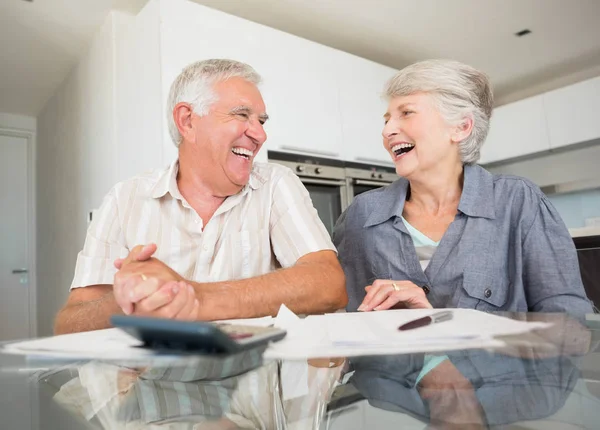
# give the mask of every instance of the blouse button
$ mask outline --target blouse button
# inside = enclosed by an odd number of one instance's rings
[[[490,298],[492,296],[492,292],[491,289],[487,288],[486,290],[485,288],[484,295],[486,298]]]
[[[422,288],[426,295],[428,295],[430,291],[430,288],[426,285],[425,284]]]

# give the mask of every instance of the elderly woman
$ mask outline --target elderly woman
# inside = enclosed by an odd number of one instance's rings
[[[386,310],[395,307],[420,308],[469,308],[488,311],[566,312],[580,316],[593,310],[583,288],[573,241],[556,210],[537,186],[525,179],[513,176],[493,175],[476,164],[488,131],[494,101],[487,75],[456,61],[432,60],[414,64],[400,71],[387,85],[388,109],[384,116],[383,143],[390,155],[401,178],[389,186],[359,195],[338,221],[333,237],[347,278],[350,311]]]

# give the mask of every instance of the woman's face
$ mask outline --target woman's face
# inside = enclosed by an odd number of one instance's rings
[[[441,115],[431,95],[426,93],[416,93],[411,95],[395,97],[390,100],[386,114],[384,115],[385,125],[382,133],[384,146],[391,156],[395,164],[397,174],[410,179],[433,170],[447,163],[460,163],[460,159],[457,142],[453,141],[453,135],[456,131],[456,127],[449,125]]]

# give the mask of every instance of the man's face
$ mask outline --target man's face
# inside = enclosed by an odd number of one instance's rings
[[[216,83],[213,88],[218,98],[206,116],[191,115],[194,128],[193,139],[195,160],[204,181],[209,184],[215,194],[223,197],[236,194],[248,183],[254,158],[267,138],[263,125],[267,118],[264,102],[258,88],[253,84],[240,78],[232,78],[225,81]]]

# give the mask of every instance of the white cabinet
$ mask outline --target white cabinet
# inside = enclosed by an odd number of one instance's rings
[[[157,26],[159,33],[160,71],[162,92],[161,97],[161,105],[166,107],[171,84],[184,68],[191,63],[210,58],[224,58],[233,59],[250,64],[261,74],[260,68],[256,63],[257,54],[260,50],[260,42],[264,37],[263,33],[270,29],[245,20],[188,1],[174,0],[154,0],[156,7],[153,25]],[[163,156],[169,161],[177,156],[177,151],[169,136],[165,119],[163,129]],[[266,151],[264,146],[256,159],[266,160]],[[142,12],[153,6],[151,1]]]
[[[184,0],[151,0],[135,19],[124,35],[117,38],[117,115],[119,144],[129,143],[129,158],[137,156],[136,168],[153,164],[166,164],[178,155],[169,135],[166,118],[166,103],[171,84],[184,67],[191,63],[207,58],[229,58],[248,63],[264,78],[260,87],[270,118],[266,125],[267,140],[257,159],[265,160],[268,149],[355,161],[392,164],[382,145],[381,133],[386,104],[380,97],[385,81],[395,73],[392,69],[298,37]]]
[[[385,100],[383,92],[386,82],[395,74],[396,70],[367,60],[344,53],[339,53],[338,69],[339,97],[342,126],[344,151],[344,158],[349,161],[384,164],[393,164],[390,156],[383,146],[382,132],[384,124],[383,117],[387,109],[387,100]]]
[[[494,109],[488,136],[482,148],[480,163],[484,164],[549,150],[550,148],[544,110],[543,96],[540,95]]]
[[[260,87],[270,118],[266,125],[267,139],[261,155],[265,156],[267,150],[279,150],[308,153],[326,157],[339,158],[341,154],[342,137],[338,104],[334,58],[331,54],[335,50],[289,34],[188,2],[175,1],[162,3],[161,20],[161,47],[163,74],[163,98],[165,103],[171,83],[184,66],[195,61],[208,58],[230,58],[251,64],[264,79]]]
[[[598,77],[544,94],[544,99],[551,147],[555,148],[600,138],[600,77]]]
[[[261,88],[270,118],[266,128],[268,139],[265,148],[292,152],[300,152],[323,157],[342,158],[342,136],[340,112],[338,108],[337,69],[335,62],[335,50],[285,33],[269,29],[270,33],[261,44],[262,58],[256,58],[253,63],[265,80]]]

